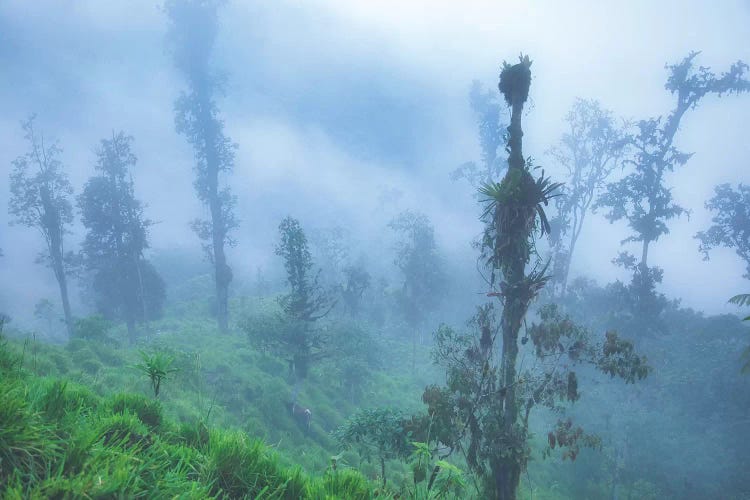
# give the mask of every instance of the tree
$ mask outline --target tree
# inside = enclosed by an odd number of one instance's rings
[[[13,219],[12,223],[17,223],[38,229],[45,240],[46,248],[38,257],[37,262],[43,262],[52,268],[59,287],[68,336],[72,335],[73,323],[68,293],[67,276],[70,270],[70,255],[65,254],[64,237],[68,232],[67,226],[72,225],[73,213],[70,200],[73,190],[59,157],[62,151],[56,142],[46,145],[43,136],[35,132],[33,115],[21,124],[31,150],[13,161],[13,170],[10,176],[10,189],[9,212]]]
[[[290,289],[289,293],[279,298],[279,303],[285,315],[281,324],[275,325],[274,332],[260,331],[250,318],[242,327],[251,338],[262,346],[276,349],[279,353],[288,357],[292,372],[296,379],[301,379],[306,376],[310,363],[328,354],[325,350],[327,340],[322,333],[314,328],[314,323],[328,314],[336,304],[329,295],[319,284],[319,271],[313,274],[313,264],[306,236],[297,219],[287,216],[279,225],[280,241],[276,248],[276,254],[283,258]]]
[[[534,322],[521,340],[522,346],[531,343],[527,358],[534,360],[518,370],[510,381],[503,378],[503,368],[508,367],[503,355],[498,358],[497,338],[500,331],[494,305],[490,303],[480,307],[470,322],[468,332],[459,332],[445,325],[441,326],[435,334],[434,361],[446,369],[446,387],[428,386],[423,395],[432,424],[432,439],[450,448],[443,458],[458,450],[463,453],[469,466],[484,482],[484,498],[516,498],[519,476],[530,457],[529,437],[530,414],[539,407],[544,407],[562,416],[547,434],[548,446],[542,455],[549,456],[559,448],[563,459],[575,460],[583,447],[600,448],[600,438],[586,432],[565,415],[565,409],[580,398],[578,373],[582,367],[591,366],[603,373],[632,383],[645,377],[649,371],[645,358],[635,353],[632,343],[623,340],[612,330],[601,340],[563,315],[555,305],[547,305],[539,309],[539,323]],[[512,390],[514,394],[516,406],[509,407],[504,397]],[[512,418],[513,425],[508,429],[506,418]],[[508,352],[503,344],[503,354]],[[516,415],[508,414],[510,408]]]
[[[198,198],[210,211],[210,220],[195,219],[190,225],[203,243],[203,248],[214,267],[214,273],[217,303],[217,320],[220,331],[228,331],[228,288],[233,276],[225,255],[225,246],[232,246],[236,243],[231,234],[239,225],[234,213],[236,198],[227,186],[221,187],[221,177],[232,172],[236,147],[224,133],[224,124],[219,115],[216,98],[223,93],[223,76],[210,67],[210,58],[217,31],[217,11],[223,0],[167,0],[166,9],[171,21],[170,31],[176,65],[187,81],[188,91],[182,93],[175,103],[175,120],[177,132],[185,136],[194,149],[196,164],[194,168],[196,176],[194,184]]]
[[[358,314],[362,297],[364,293],[370,285],[371,276],[361,263],[356,265],[350,265],[344,268],[343,273],[346,280],[341,288],[341,292],[344,303],[350,315],[354,316]]]
[[[409,456],[410,448],[410,436],[404,427],[405,419],[403,415],[396,410],[388,408],[378,409],[360,409],[341,426],[334,433],[342,447],[356,447],[361,455],[367,460],[371,460],[373,456],[378,460],[380,466],[383,488],[387,482],[385,463],[387,459],[405,458]]]
[[[53,321],[55,317],[55,313],[54,306],[51,301],[45,298],[40,300],[35,304],[34,311],[34,316],[37,320],[45,322],[47,329],[47,333],[52,336],[53,332]]]
[[[445,284],[445,279],[434,236],[434,229],[428,217],[420,212],[403,211],[389,223],[389,227],[402,236],[396,246],[396,256],[394,263],[402,273],[403,281],[399,297],[403,315],[410,327],[414,329],[416,339],[417,331],[428,315],[438,307]]]
[[[631,344],[621,340],[611,331],[598,349],[586,331],[576,326],[553,307],[540,310],[541,323],[532,325],[520,340],[523,347],[531,338],[537,362],[534,367],[518,366],[520,330],[531,302],[549,280],[545,266],[539,269],[539,261],[527,274],[527,267],[536,252],[536,230],[542,237],[551,230],[544,208],[560,186],[541,173],[536,179],[532,175],[532,161],[523,157],[521,119],[531,82],[530,59],[523,55],[517,65],[503,64],[498,88],[512,111],[508,131],[508,168],[501,182],[484,183],[479,191],[483,198],[485,230],[480,244],[481,260],[488,270],[489,296],[498,298],[503,307],[498,325],[492,303],[481,307],[471,323],[472,333],[465,336],[443,325],[436,334],[435,360],[447,368],[447,387],[429,386],[422,396],[434,425],[435,440],[464,453],[469,467],[483,480],[484,498],[515,499],[521,475],[529,459],[529,413],[539,404],[557,408],[561,401],[573,402],[578,399],[578,381],[573,365],[586,361],[598,365],[604,372],[635,379],[646,375],[645,360],[635,355]],[[550,434],[550,449],[561,443],[566,448],[564,456],[574,459],[581,445],[596,446],[597,440],[562,419]]]
[[[695,236],[701,243],[699,248],[707,261],[709,257],[709,251],[716,247],[722,246],[728,248],[734,248],[737,254],[744,262],[746,266],[744,278],[750,279],[750,186],[744,185],[740,183],[735,191],[729,183],[716,186],[714,197],[705,204],[706,208],[716,213],[712,219],[713,225],[706,231],[698,232]]]
[[[164,285],[156,271],[144,258],[143,253],[148,247],[148,229],[153,223],[144,217],[142,204],[135,197],[131,170],[137,160],[131,149],[133,138],[120,131],[109,139],[103,139],[97,152],[96,175],[88,180],[78,200],[82,221],[87,231],[82,247],[86,267],[94,273],[93,286],[99,311],[107,317],[123,319],[126,323],[130,342],[134,343],[136,339],[135,322],[145,320],[160,310],[164,300]]]
[[[676,106],[667,118],[658,117],[640,121],[637,126],[637,133],[628,139],[635,152],[634,157],[626,161],[634,170],[617,182],[609,184],[607,190],[595,204],[599,207],[606,207],[609,211],[605,216],[612,222],[625,218],[633,233],[621,243],[640,242],[642,248],[639,262],[625,251],[615,259],[615,263],[632,271],[633,277],[629,291],[634,295],[635,315],[652,318],[659,312],[653,309],[656,283],[661,282],[662,270],[648,265],[648,254],[650,245],[669,232],[667,222],[688,212],[674,201],[671,191],[665,184],[665,174],[685,165],[692,155],[678,150],[674,145],[676,133],[686,112],[696,107],[702,98],[710,94],[722,95],[750,91],[750,83],[743,77],[749,66],[740,61],[732,65],[729,70],[718,77],[706,67],[694,68],[694,60],[699,52],[692,52],[679,63],[667,66],[670,73],[665,88],[676,97]]]
[[[552,231],[550,237],[553,254],[553,281],[559,288],[560,294],[565,295],[570,267],[577,241],[582,231],[585,219],[595,198],[599,195],[607,179],[620,162],[627,143],[623,129],[618,127],[611,112],[601,108],[597,101],[577,98],[566,117],[568,129],[563,135],[558,145],[550,149],[550,155],[566,170],[568,177],[566,184],[560,188],[560,196],[556,198],[557,215],[550,222]]]
[[[500,116],[502,109],[501,102],[497,94],[488,89],[484,90],[479,82],[475,80],[472,84],[469,94],[470,105],[476,116],[481,154],[481,160],[479,164],[475,161],[470,161],[463,164],[451,173],[452,180],[466,179],[474,188],[478,188],[481,184],[489,182],[499,177],[503,170],[504,166],[498,151],[504,142],[503,129],[506,125],[502,123]]]
[[[333,306],[333,302],[329,296],[322,288],[319,283],[320,271],[312,275],[313,264],[306,236],[297,219],[287,217],[279,224],[280,241],[275,250],[276,255],[282,257],[287,274],[287,279],[290,286],[290,293],[281,297],[280,303],[287,315],[296,320],[307,323],[311,323],[327,315]]]

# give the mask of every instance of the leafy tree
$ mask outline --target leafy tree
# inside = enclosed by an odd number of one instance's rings
[[[223,92],[223,77],[211,68],[210,61],[217,30],[217,11],[223,0],[166,0],[166,11],[171,19],[170,33],[176,65],[188,82],[188,91],[181,94],[175,103],[175,120],[177,132],[185,136],[194,149],[196,163],[194,187],[201,202],[210,210],[210,220],[193,220],[191,226],[203,243],[203,248],[214,267],[214,273],[217,303],[217,320],[220,331],[228,331],[228,288],[232,278],[232,272],[226,261],[225,246],[232,246],[236,243],[231,234],[239,225],[234,213],[236,198],[227,186],[222,187],[221,178],[232,171],[236,146],[224,133],[224,122],[220,119],[216,100]]]
[[[669,232],[667,222],[688,212],[674,201],[671,191],[665,184],[665,174],[685,165],[692,155],[678,150],[674,144],[677,131],[686,112],[695,108],[704,97],[710,94],[719,95],[750,91],[750,83],[743,77],[748,68],[744,62],[734,63],[728,71],[718,77],[706,67],[694,68],[694,60],[699,52],[692,52],[679,63],[667,66],[669,74],[665,87],[677,100],[675,107],[666,120],[661,117],[638,121],[636,134],[628,139],[635,152],[634,157],[626,161],[634,169],[619,181],[609,184],[607,190],[597,201],[597,206],[606,208],[610,211],[605,216],[612,222],[623,219],[627,221],[633,233],[621,243],[640,242],[642,247],[640,261],[624,252],[613,262],[632,271],[633,277],[629,290],[634,297],[635,314],[648,318],[654,318],[659,311],[654,309],[656,284],[662,281],[662,269],[648,266],[648,254],[650,245]]]
[[[398,297],[403,316],[413,332],[413,341],[415,346],[420,329],[429,314],[439,306],[445,285],[445,279],[434,236],[434,229],[427,216],[418,212],[404,211],[390,222],[389,227],[401,235],[401,239],[396,246],[396,258],[394,262],[401,272],[403,277],[402,286]]]
[[[562,295],[566,293],[569,272],[577,241],[582,231],[586,216],[590,210],[593,202],[604,186],[607,179],[621,160],[627,143],[624,131],[617,125],[611,112],[601,108],[597,101],[577,98],[566,117],[568,129],[563,135],[559,143],[549,151],[551,155],[567,172],[568,180],[560,189],[561,196],[556,198],[557,216],[550,220],[551,230],[550,237],[554,259],[553,280]]]
[[[350,246],[350,235],[348,230],[339,226],[334,227],[319,229],[312,232],[311,241],[316,251],[315,252],[318,262],[321,266],[321,277],[326,285],[331,286],[338,285],[341,281],[345,266],[349,260]]]
[[[378,409],[360,409],[333,433],[342,447],[355,447],[364,458],[369,461],[374,457],[378,460],[380,466],[383,487],[387,482],[385,460],[408,457],[410,449],[410,437],[404,426],[405,417],[398,411],[390,408],[382,408]]]
[[[259,328],[251,318],[244,322],[243,328],[253,340],[263,347],[271,347],[283,355],[288,357],[293,375],[298,378],[304,378],[311,362],[322,358],[328,354],[325,350],[327,341],[322,332],[314,328],[314,323],[328,314],[335,305],[329,294],[320,285],[318,279],[320,271],[313,274],[313,263],[305,234],[297,220],[288,216],[279,224],[280,242],[276,248],[276,254],[283,258],[290,289],[289,293],[279,298],[279,303],[285,314],[281,321],[276,323],[270,333],[269,328]]]
[[[491,182],[499,177],[505,167],[497,150],[504,144],[503,128],[507,125],[503,124],[500,116],[502,109],[501,101],[498,95],[489,89],[485,90],[478,81],[474,81],[469,92],[469,100],[471,108],[476,115],[481,153],[481,162],[472,161],[464,163],[451,173],[452,180],[466,179],[475,189],[484,183]]]
[[[98,174],[88,180],[78,200],[83,224],[87,231],[82,247],[86,267],[94,274],[93,286],[99,311],[107,317],[123,319],[127,326],[130,342],[134,344],[136,337],[135,324],[152,316],[160,311],[164,300],[164,284],[152,266],[144,259],[143,254],[148,247],[148,229],[153,223],[144,217],[142,204],[135,197],[131,170],[137,160],[131,149],[133,138],[120,132],[110,138],[102,140],[97,155],[96,170]]]
[[[47,333],[52,335],[53,331],[53,322],[55,315],[54,306],[50,300],[45,298],[40,300],[35,304],[34,311],[34,316],[37,320],[44,321],[47,327]]]
[[[89,340],[99,343],[107,342],[110,340],[108,335],[113,326],[112,323],[99,314],[86,317],[76,319],[74,330],[75,338]]]
[[[706,231],[698,232],[695,237],[701,241],[700,250],[707,261],[710,249],[721,246],[728,248],[734,248],[737,254],[744,262],[746,266],[744,277],[750,280],[750,186],[744,185],[740,183],[735,191],[729,184],[716,185],[715,196],[705,204],[706,208],[717,213],[712,219],[713,225]]]
[[[62,150],[57,143],[45,144],[43,136],[35,132],[34,125],[35,116],[31,117],[21,124],[30,148],[28,152],[13,161],[13,170],[10,176],[10,188],[9,213],[13,218],[13,222],[38,229],[45,240],[46,248],[38,257],[37,262],[44,262],[52,269],[59,286],[64,316],[68,334],[72,335],[73,323],[68,293],[67,276],[70,270],[70,256],[65,254],[64,237],[68,231],[66,227],[72,224],[73,218],[72,206],[70,200],[73,190],[59,157]]]
[[[313,274],[313,263],[306,236],[297,219],[288,216],[279,224],[280,241],[275,250],[276,255],[282,257],[287,274],[287,279],[291,289],[289,294],[285,295],[280,299],[280,303],[287,315],[296,320],[308,323],[316,321],[327,315],[333,306],[333,302],[328,294],[322,288],[318,281],[320,272]]]
[[[363,265],[351,265],[344,268],[343,273],[346,280],[341,288],[341,292],[344,303],[349,313],[354,316],[358,314],[363,294],[370,286],[371,277]]]

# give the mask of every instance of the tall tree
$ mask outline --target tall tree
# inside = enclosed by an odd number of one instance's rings
[[[502,106],[498,95],[490,89],[485,90],[479,82],[475,80],[472,84],[469,94],[469,100],[470,106],[476,117],[481,155],[481,160],[465,162],[450,174],[453,180],[466,179],[476,189],[483,183],[491,182],[499,177],[504,169],[504,165],[498,150],[504,143],[503,129],[507,125],[502,122],[501,116]]]
[[[736,190],[729,184],[722,184],[715,187],[715,196],[706,203],[704,207],[716,213],[712,219],[713,224],[708,230],[699,232],[695,236],[700,242],[700,250],[704,255],[706,261],[709,257],[709,251],[716,247],[734,248],[737,254],[746,263],[744,278],[750,279],[750,186],[744,185],[740,183]]]
[[[185,136],[194,149],[196,164],[194,168],[196,175],[194,183],[198,198],[209,210],[211,217],[207,220],[196,219],[190,225],[203,243],[203,248],[214,267],[214,271],[217,305],[217,320],[220,331],[228,331],[228,296],[232,273],[225,256],[225,247],[236,244],[230,233],[239,226],[234,211],[236,200],[227,185],[222,186],[221,178],[232,171],[236,146],[224,133],[224,122],[220,119],[216,100],[223,92],[223,76],[211,67],[211,55],[218,27],[217,11],[223,0],[167,0],[166,9],[171,21],[170,32],[176,65],[187,81],[188,90],[182,93],[175,103],[175,120],[177,132]]]
[[[627,143],[624,129],[618,126],[611,112],[601,108],[597,101],[577,98],[566,117],[567,128],[558,145],[550,149],[549,154],[567,171],[567,180],[560,190],[561,195],[555,199],[557,214],[550,221],[552,231],[550,235],[553,254],[553,281],[561,295],[565,295],[570,268],[577,242],[592,204],[603,188],[607,179],[621,160]]]
[[[13,222],[38,229],[45,240],[46,248],[38,257],[37,262],[43,262],[52,268],[59,287],[68,336],[72,335],[73,323],[68,293],[67,280],[69,261],[64,248],[64,236],[69,231],[65,228],[73,222],[73,212],[70,200],[73,190],[59,157],[62,150],[55,142],[46,145],[42,134],[37,134],[34,128],[34,116],[32,116],[22,124],[30,150],[13,161],[13,170],[10,176],[10,188],[9,213],[13,218]]]
[[[153,223],[144,217],[142,204],[135,197],[131,168],[135,166],[137,160],[131,149],[133,138],[122,133],[112,133],[112,139],[103,139],[97,152],[96,175],[88,180],[78,200],[82,221],[87,231],[82,248],[86,267],[94,273],[93,285],[98,309],[106,317],[123,319],[126,323],[130,342],[134,343],[136,339],[136,322],[148,318],[153,310],[160,310],[164,297],[164,285],[157,273],[145,259],[143,253],[148,247],[148,229]]]
[[[526,437],[520,434],[519,421],[520,412],[516,382],[516,366],[518,354],[518,334],[529,305],[548,278],[541,273],[532,272],[528,277],[524,272],[532,254],[534,228],[538,227],[542,235],[549,232],[549,224],[542,206],[547,204],[555,189],[559,187],[543,176],[535,180],[523,155],[521,119],[524,105],[528,98],[531,80],[530,59],[524,55],[516,65],[504,64],[500,76],[499,89],[511,111],[511,120],[507,130],[508,168],[501,183],[494,181],[483,185],[479,192],[487,199],[484,215],[485,229],[481,246],[484,259],[490,271],[491,294],[500,298],[503,308],[501,320],[502,346],[499,386],[507,389],[499,393],[500,401],[496,411],[502,436],[510,443],[525,442]],[[508,452],[490,459],[495,496],[500,499],[515,499],[521,472],[526,463],[525,446],[511,448]],[[503,276],[499,291],[494,290],[498,275]]]
[[[483,305],[470,323],[473,331],[470,335],[459,334],[444,325],[437,331],[435,358],[447,370],[447,387],[429,386],[423,396],[434,426],[436,440],[464,453],[469,467],[484,480],[483,498],[516,499],[521,475],[529,459],[529,414],[538,405],[560,409],[559,403],[576,401],[579,396],[575,365],[588,362],[606,373],[633,381],[646,375],[645,360],[634,353],[632,345],[619,339],[614,332],[607,333],[605,341],[600,343],[552,306],[540,309],[541,324],[532,324],[521,340],[521,347],[531,340],[536,360],[533,369],[518,365],[520,330],[531,302],[549,279],[538,265],[527,272],[527,267],[535,253],[536,231],[542,236],[549,233],[550,227],[544,208],[560,186],[542,174],[534,179],[530,161],[523,157],[521,119],[531,82],[531,60],[523,55],[517,65],[504,64],[500,77],[499,89],[511,110],[511,121],[508,130],[508,168],[501,182],[486,182],[480,189],[485,209],[482,218],[485,228],[481,246],[481,258],[489,272],[490,296],[498,298],[503,306],[498,325],[493,304]],[[574,460],[581,446],[598,446],[597,439],[586,434],[569,419],[560,421],[548,435],[550,451],[558,445],[565,449],[563,456]]]
[[[674,144],[681,121],[687,111],[695,108],[704,97],[711,94],[719,95],[750,91],[750,83],[743,77],[749,67],[741,61],[733,64],[728,71],[717,77],[709,68],[703,67],[694,68],[694,60],[699,52],[692,52],[679,63],[667,66],[669,74],[665,87],[676,99],[675,107],[665,120],[661,116],[640,121],[635,134],[628,140],[635,151],[633,158],[626,160],[633,170],[617,182],[608,185],[607,191],[600,197],[596,204],[609,210],[606,217],[612,222],[625,218],[633,233],[621,243],[641,242],[641,255],[639,260],[625,251],[613,262],[632,270],[633,277],[630,289],[636,314],[652,317],[659,312],[653,308],[655,293],[655,285],[661,281],[662,269],[647,264],[650,245],[669,232],[667,222],[688,211],[674,201],[671,190],[665,185],[665,174],[685,165],[692,155],[678,150]]]

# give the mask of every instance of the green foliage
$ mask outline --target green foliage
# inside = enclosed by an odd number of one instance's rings
[[[162,381],[171,373],[178,371],[176,368],[170,368],[175,358],[162,352],[157,352],[149,354],[144,351],[140,351],[140,355],[142,362],[134,366],[139,370],[144,373],[149,377],[151,385],[155,398],[159,396],[160,389]]]
[[[377,409],[360,409],[348,419],[346,423],[337,429],[334,434],[342,447],[354,447],[368,460],[375,458],[380,462],[382,481],[385,487],[386,481],[385,460],[395,458],[406,458],[409,454],[409,442],[410,436],[404,427],[405,419],[402,413],[390,408],[381,408]]]
[[[103,139],[97,152],[96,175],[88,179],[78,200],[83,224],[87,231],[82,247],[85,266],[92,274],[94,298],[99,312],[109,318],[123,319],[127,324],[131,342],[135,341],[135,323],[160,314],[165,297],[164,283],[153,268],[143,257],[143,253],[148,247],[148,229],[154,222],[144,218],[142,203],[135,198],[131,169],[136,165],[136,158],[131,150],[133,138],[120,131],[109,139]]]
[[[108,335],[113,326],[112,323],[101,315],[93,315],[84,318],[80,318],[75,321],[73,338],[78,339],[91,340],[95,342],[104,342],[111,341]]]
[[[399,296],[399,300],[403,314],[409,325],[415,328],[419,327],[429,313],[433,312],[439,305],[446,284],[442,262],[436,246],[433,227],[428,217],[422,213],[407,211],[402,212],[389,223],[389,227],[401,235],[402,239],[397,243],[395,264],[402,273],[403,283]]]
[[[743,350],[740,358],[743,363],[741,369],[741,373],[745,374],[750,373],[750,346],[749,346]],[[739,306],[743,306],[750,305],[750,294],[740,294],[736,295],[729,299],[729,303],[735,304]],[[750,316],[748,316],[743,319],[743,321],[750,321]]]
[[[13,381],[3,378],[0,382],[0,490],[4,489],[12,478],[21,483],[26,484],[39,480],[47,470],[49,465],[58,456],[59,448],[52,430],[40,417],[30,409],[26,396],[24,383],[17,381]]]
[[[194,186],[198,198],[210,212],[210,219],[194,219],[190,225],[200,240],[205,253],[213,265],[216,290],[217,320],[220,331],[228,331],[228,287],[233,277],[231,267],[226,263],[225,247],[237,244],[231,234],[240,226],[234,211],[237,201],[228,185],[221,186],[220,174],[232,173],[237,146],[225,134],[223,121],[220,117],[216,99],[222,92],[223,78],[211,68],[211,54],[218,28],[217,14],[221,1],[169,0],[164,5],[169,18],[169,40],[176,65],[187,82],[188,91],[182,93],[175,103],[175,124],[177,132],[185,137],[193,147],[195,160],[195,177]]]
[[[289,317],[301,322],[313,322],[323,317],[329,313],[334,303],[318,282],[320,271],[312,275],[313,264],[306,236],[297,219],[286,217],[279,225],[280,241],[274,252],[283,259],[290,291],[287,295],[282,296],[279,301],[282,308]]]
[[[140,421],[152,429],[156,428],[160,426],[163,418],[162,413],[163,413],[161,403],[157,400],[149,399],[142,395],[127,393],[118,393],[111,397],[109,403],[114,414],[123,414],[127,412],[131,413],[137,416]]]
[[[214,485],[214,495],[225,494],[232,498],[302,498],[305,490],[305,480],[298,469],[283,471],[276,460],[260,441],[249,441],[243,433],[215,431],[211,433],[204,479],[206,483]]]
[[[484,211],[481,218],[486,224],[481,245],[483,258],[491,273],[491,286],[496,282],[496,271],[506,274],[510,264],[517,261],[527,263],[531,257],[533,244],[529,236],[538,223],[540,237],[550,233],[551,228],[544,208],[554,196],[558,196],[554,192],[563,185],[552,182],[550,178],[544,176],[544,170],[537,179],[532,178],[528,166],[522,169],[512,169],[507,172],[501,183],[483,184],[478,191],[484,198],[480,200],[484,205]]]
[[[98,399],[87,387],[76,384],[72,384],[65,380],[57,379],[44,380],[37,387],[38,397],[34,398],[34,408],[42,413],[45,419],[53,421],[61,420],[66,417],[74,416],[81,412],[91,413],[98,407]]]

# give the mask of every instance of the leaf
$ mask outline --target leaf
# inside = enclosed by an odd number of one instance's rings
[[[739,306],[743,306],[750,305],[750,293],[742,294],[736,295],[729,299],[729,303],[734,304]]]

